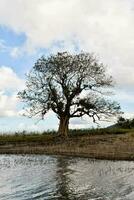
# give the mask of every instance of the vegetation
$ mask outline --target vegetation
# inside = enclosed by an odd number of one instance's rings
[[[109,101],[106,97],[110,92],[106,90],[113,85],[112,77],[107,74],[105,68],[103,64],[99,62],[93,54],[83,53],[72,55],[66,52],[62,53],[58,53],[49,57],[41,57],[35,64],[32,70],[27,77],[26,88],[25,90],[19,93],[19,97],[25,102],[27,103],[27,112],[30,117],[37,115],[39,115],[43,118],[46,113],[51,110],[56,114],[60,122],[58,131],[59,135],[64,136],[68,136],[68,130],[69,122],[70,118],[82,117],[85,115],[93,119],[93,123],[97,120],[108,118],[116,115],[120,113],[120,108],[119,104],[113,101]]]
[[[117,127],[126,129],[130,129],[134,128],[134,118],[132,119],[126,119],[122,117],[119,117],[116,125]]]
[[[29,134],[25,132],[21,133],[17,133],[13,135],[0,135],[0,154],[53,154],[77,156],[82,156],[92,158],[108,159],[127,160],[134,160],[134,129],[123,129],[115,128],[113,129],[110,128],[106,129],[72,130],[69,131],[69,137],[65,140],[64,138],[55,136],[55,132],[45,132],[41,134],[33,133]]]
[[[3,144],[13,144],[28,143],[35,143],[44,144],[44,142],[47,142],[59,140],[57,136],[57,132],[55,131],[48,131],[40,133],[35,132],[29,133],[24,131],[22,132],[17,132],[14,134],[1,134],[0,137],[0,145]],[[69,130],[69,137],[67,138],[75,138],[83,136],[100,135],[111,135],[123,134],[129,132],[129,128],[128,130],[126,129],[112,128],[114,129],[108,128],[101,128],[99,129],[75,129]]]

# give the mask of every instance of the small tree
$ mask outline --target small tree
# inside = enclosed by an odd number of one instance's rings
[[[117,121],[117,126],[119,126],[121,128],[126,128],[127,129],[134,128],[134,119],[126,119],[123,117],[119,117]]]
[[[123,118],[125,117],[120,116],[117,121],[117,126],[118,126],[122,128],[126,127],[126,124],[128,127],[128,123],[127,119]]]
[[[19,93],[19,97],[26,102],[29,108],[29,113],[31,117],[37,115],[44,116],[50,109],[56,114],[60,122],[58,131],[59,135],[67,136],[69,123],[70,118],[82,117],[86,115],[93,119],[93,123],[97,120],[103,119],[109,117],[114,116],[120,112],[120,107],[118,103],[107,100],[104,96],[107,95],[106,88],[113,86],[112,77],[107,75],[104,65],[97,60],[92,54],[87,53],[83,53],[72,55],[66,52],[62,52],[48,57],[42,57],[38,59],[30,73],[27,75],[26,89]]]

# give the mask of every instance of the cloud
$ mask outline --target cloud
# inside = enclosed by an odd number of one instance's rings
[[[5,0],[0,0],[0,24],[9,27],[18,34],[23,33],[26,35],[27,39],[24,45],[20,47],[16,47],[10,52],[13,57],[21,54],[21,51],[33,52],[37,48],[50,48],[52,52],[58,49],[69,50],[74,50],[79,47],[81,50],[92,51],[99,55],[104,62],[104,63],[108,64],[110,72],[112,73],[119,85],[131,87],[134,83],[134,77],[133,70],[134,62],[133,58],[134,46],[134,6],[134,2],[129,0],[83,0],[67,0],[69,1],[61,0],[11,0],[13,1]]]
[[[134,95],[133,90],[131,93],[131,89],[129,93],[129,91],[122,90],[118,90],[114,92],[117,94],[114,96],[115,99],[119,101],[123,101],[127,103],[127,104],[132,103],[134,103]]]
[[[13,70],[12,68],[3,66],[1,67],[0,68],[0,117],[10,116],[14,116],[18,115],[18,110],[17,108],[19,101],[17,97],[17,91],[21,90],[24,86],[24,80],[20,79],[17,75]]]
[[[13,47],[10,52],[11,57],[16,58],[20,55],[21,55],[22,50],[21,52],[19,47]]]
[[[78,129],[76,128],[81,129],[92,128],[92,127],[96,128],[99,127],[97,128],[102,127],[107,127],[111,125],[116,123],[117,119],[118,118],[114,117],[108,120],[97,120],[95,124],[93,121],[93,119],[88,117],[89,116],[85,116],[82,118],[75,118],[70,120],[70,126],[68,126],[72,129]]]
[[[0,94],[0,117],[4,117],[7,116],[9,117],[18,115],[18,114],[17,107],[16,109],[18,103],[18,99],[17,99],[16,95],[12,94],[14,95],[9,96],[2,92]]]
[[[129,119],[133,119],[134,117],[134,112],[131,113],[127,112],[128,113],[124,113],[123,117]]]
[[[2,39],[0,39],[0,50],[1,52],[5,52],[8,51],[8,47],[6,45],[4,40]]]
[[[118,99],[128,102],[133,101],[133,97],[134,73],[133,74],[134,66],[134,61],[133,57],[134,47],[134,1],[130,0],[76,0],[16,0],[8,1],[10,0],[0,0],[0,25],[5,26],[11,29],[17,34],[24,33],[26,36],[26,42],[21,46],[16,46],[9,50],[12,57],[16,57],[27,52],[28,53],[33,53],[39,48],[49,48],[51,52],[55,52],[58,50],[65,50],[74,51],[79,49],[91,52],[95,52],[108,67],[109,72],[112,74],[119,86],[118,95]],[[23,83],[23,79],[22,81],[11,68],[10,68],[4,66],[0,68],[0,90],[9,91],[18,90]],[[0,40],[0,49],[5,50],[7,48],[2,40]],[[0,95],[7,95],[5,92]],[[125,88],[122,92],[120,88]],[[128,87],[131,92],[128,92]]]
[[[23,122],[20,122],[16,128],[17,129],[23,131],[23,130],[32,131],[38,131],[39,129],[39,125],[35,124],[30,124],[30,126]]]
[[[23,49],[21,48],[23,47],[12,47],[7,44],[5,40],[1,39],[0,40],[0,52],[3,53],[9,54],[11,57],[16,58],[24,53]]]
[[[0,90],[10,90],[10,91],[12,90],[17,91],[22,88],[24,87],[24,80],[20,79],[17,75],[13,70],[12,68],[4,66],[1,66],[0,69]]]

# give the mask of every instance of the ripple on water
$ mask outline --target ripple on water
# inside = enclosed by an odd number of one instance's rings
[[[83,158],[78,158],[55,156],[33,155],[22,156],[20,155],[16,156],[14,155],[0,155],[0,200],[34,200],[55,199],[60,200],[64,199],[69,200],[79,199],[86,200],[109,200],[113,199],[120,200],[134,200],[134,162],[120,161],[116,162],[108,161],[94,160]]]

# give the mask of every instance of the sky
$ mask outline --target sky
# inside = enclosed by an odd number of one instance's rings
[[[10,132],[26,130],[31,131],[41,131],[51,129],[56,129],[58,125],[58,121],[52,112],[48,113],[44,121],[36,119],[29,119],[21,115],[24,104],[17,98],[17,93],[25,87],[25,74],[29,72],[38,58],[39,58],[43,55],[47,56],[60,51],[67,51],[71,53],[76,53],[83,51],[91,53],[93,52],[107,67],[108,72],[112,75],[115,81],[114,94],[113,99],[118,101],[120,103],[122,110],[125,114],[125,117],[130,118],[134,116],[134,0],[65,0],[0,0],[0,132]],[[86,119],[76,119],[70,122],[70,128],[85,128],[93,126],[90,120]],[[105,126],[107,124],[102,122],[101,126]]]

